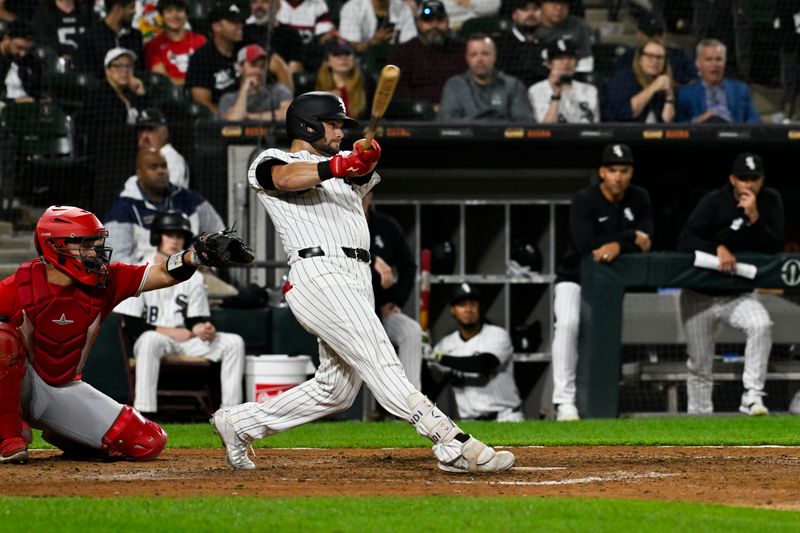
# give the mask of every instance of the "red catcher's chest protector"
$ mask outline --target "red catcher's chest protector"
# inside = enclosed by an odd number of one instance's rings
[[[46,383],[52,386],[62,386],[80,377],[81,370],[99,332],[102,304],[102,289],[84,287],[77,282],[65,287],[47,282],[45,263],[37,259],[21,265],[16,274],[19,301],[26,315],[21,329],[33,368]]]

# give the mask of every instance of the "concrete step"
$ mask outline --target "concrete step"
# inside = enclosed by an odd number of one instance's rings
[[[17,264],[17,265],[21,262],[28,260],[35,256],[35,252],[33,254],[26,249],[24,250],[10,250],[0,249],[0,264]]]
[[[4,279],[13,274],[14,274],[19,266],[19,263],[0,263],[0,280]]]
[[[12,235],[13,229],[12,223],[10,222],[4,221],[0,221],[0,235],[4,236],[8,236]]]
[[[0,250],[11,250],[28,251],[33,252],[34,248],[32,241],[32,236],[26,236],[0,236]]]

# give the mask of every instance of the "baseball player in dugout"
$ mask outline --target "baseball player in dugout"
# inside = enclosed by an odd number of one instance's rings
[[[141,293],[171,286],[191,278],[199,265],[223,266],[222,261],[209,261],[205,245],[222,234],[205,235],[196,240],[194,250],[180,250],[163,263],[137,266],[110,262],[112,249],[104,245],[109,232],[92,213],[76,207],[52,206],[38,219],[33,240],[40,257],[19,265],[17,272],[0,283],[0,463],[23,463],[29,460],[28,445],[31,441],[31,427],[43,429],[42,438],[72,456],[145,461],[157,457],[166,444],[167,436],[160,426],[144,418],[133,408],[118,403],[81,380],[81,373],[98,333],[101,321],[123,300]]]
[[[202,274],[197,271],[189,280],[179,285],[143,294],[137,298],[130,298],[115,308],[115,312],[125,315],[124,322],[127,335],[133,342],[133,351],[136,362],[135,396],[134,407],[144,415],[157,412],[157,388],[161,358],[170,354],[198,356],[221,363],[220,376],[223,408],[241,404],[245,349],[244,341],[239,335],[217,331],[211,319],[206,287]],[[151,226],[151,243],[158,250],[145,260],[152,264],[161,264],[191,243],[193,236],[188,216],[178,211],[167,211],[156,216]]]
[[[341,98],[326,92],[309,92],[296,97],[287,111],[287,131],[293,142],[288,151],[271,148],[260,153],[249,169],[248,180],[266,209],[282,241],[291,268],[283,290],[289,307],[300,324],[319,339],[320,366],[313,378],[264,403],[246,403],[230,409],[220,409],[211,420],[225,447],[229,464],[235,469],[250,470],[256,467],[247,455],[250,442],[347,409],[357,396],[363,379],[379,403],[390,413],[411,423],[419,434],[433,441],[433,453],[441,470],[454,473],[507,471],[514,463],[516,457],[508,451],[496,451],[466,433],[411,384],[375,311],[369,248],[370,237],[361,199],[381,180],[375,169],[382,151],[377,141],[366,147],[363,139],[356,142],[352,151],[339,151],[345,129],[358,126],[347,114]]]
[[[481,316],[480,295],[476,288],[463,282],[457,288],[450,301],[451,312],[457,324],[457,330],[440,340],[431,352],[429,368],[433,379],[437,381],[447,378],[452,385],[460,419],[493,420],[501,422],[515,422],[523,420],[522,403],[514,379],[512,341],[507,331],[495,325],[484,323]]]
[[[598,173],[600,182],[580,191],[573,196],[570,207],[569,220],[570,241],[558,269],[554,292],[554,306],[555,326],[551,352],[554,387],[552,400],[557,407],[556,418],[560,421],[572,421],[580,419],[576,404],[576,376],[581,303],[580,264],[583,257],[590,254],[595,262],[611,263],[622,253],[649,252],[652,246],[653,226],[650,199],[646,190],[631,183],[634,172],[634,160],[630,148],[623,144],[611,144],[604,148]]]
[[[399,223],[393,218],[376,210],[374,204],[374,192],[370,191],[361,200],[369,228],[372,281],[376,310],[390,340],[397,350],[398,358],[409,380],[414,387],[419,390],[422,359],[422,331],[418,322],[402,312],[402,307],[407,301],[415,283],[417,266]]]
[[[722,322],[743,332],[746,336],[743,378],[744,391],[741,399],[740,412],[750,415],[767,415],[768,410],[763,401],[768,362],[772,344],[771,331],[772,323],[767,310],[751,292],[694,288],[682,290],[680,296],[680,311],[687,341],[687,409],[690,414],[709,414],[713,412],[712,394],[713,382],[712,368],[715,350],[715,340]],[[701,251],[715,255],[720,261],[719,271],[734,275],[737,261],[736,252],[747,251],[773,254],[782,251],[784,242],[784,214],[782,198],[776,190],[764,186],[765,171],[762,159],[757,154],[741,153],[735,159],[727,184],[702,196],[679,235],[678,250],[688,252]]]

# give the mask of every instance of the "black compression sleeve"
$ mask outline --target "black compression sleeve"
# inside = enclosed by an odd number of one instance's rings
[[[443,355],[438,363],[447,367],[466,372],[473,372],[483,374],[488,374],[495,370],[500,365],[500,361],[494,354],[488,353],[482,353],[473,356],[463,357],[457,356]]]
[[[260,186],[265,190],[276,190],[271,173],[274,166],[287,164],[285,162],[275,159],[266,159],[257,165],[255,173],[256,174],[256,178]]]
[[[212,322],[210,316],[197,316],[195,317],[187,317],[184,322],[187,329],[191,330],[196,324],[201,323]]]

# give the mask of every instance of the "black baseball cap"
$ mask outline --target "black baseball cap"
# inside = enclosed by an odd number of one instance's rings
[[[737,177],[745,177],[758,178],[766,175],[761,157],[755,154],[746,152],[738,155],[735,159],[732,168],[731,174]]]
[[[34,40],[34,35],[32,27],[30,23],[20,18],[18,18],[8,23],[6,34],[10,39],[19,38],[29,40]]]
[[[425,0],[420,5],[417,12],[417,17],[424,20],[439,19],[448,18],[444,4],[438,0]]]
[[[639,18],[637,29],[649,37],[661,35],[667,32],[667,25],[664,19],[659,13],[650,11],[652,12],[646,12]]]
[[[450,302],[450,306],[456,305],[465,301],[475,301],[480,303],[480,293],[476,287],[465,282],[456,287],[451,297]]]
[[[245,18],[239,7],[235,4],[218,4],[209,12],[208,19],[210,25],[221,20],[227,20],[231,22],[237,22],[244,23]]]
[[[353,55],[355,52],[353,45],[348,41],[342,38],[338,37],[329,40],[324,46],[324,54],[346,54]]]
[[[139,115],[136,123],[136,127],[141,129],[158,127],[167,125],[167,121],[163,113],[158,108],[145,108]]]
[[[562,37],[547,44],[546,48],[547,60],[550,61],[558,57],[565,56],[576,57],[578,56],[576,47],[573,41],[570,39]]]
[[[633,165],[634,161],[631,150],[626,144],[609,144],[604,148],[601,161],[601,166],[620,165]]]
[[[514,0],[510,2],[512,11],[519,9],[523,9],[530,4],[534,4],[540,7],[541,3],[541,0]]]

